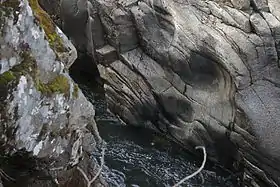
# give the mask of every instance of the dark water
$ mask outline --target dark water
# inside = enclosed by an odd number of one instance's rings
[[[196,158],[176,144],[166,140],[160,135],[150,130],[123,125],[115,116],[106,111],[106,104],[100,90],[90,85],[94,79],[89,73],[93,71],[99,73],[95,70],[91,70],[87,69],[77,69],[70,72],[72,76],[87,97],[94,105],[96,109],[96,120],[99,130],[101,136],[107,143],[105,158],[105,166],[102,171],[102,175],[111,187],[160,187],[171,186],[186,176],[191,174],[199,168],[202,162],[202,158]],[[207,161],[205,167],[201,173],[183,184],[182,186],[195,187],[193,186],[210,187],[233,187],[238,186],[235,180],[225,171]],[[88,60],[83,60],[78,63],[84,63]]]
[[[102,175],[111,186],[126,187],[124,186],[133,187],[158,187],[171,186],[186,176],[191,174],[199,168],[202,162],[202,158],[196,158],[176,144],[165,139],[159,134],[150,130],[128,126],[124,126],[117,118],[106,111],[106,105],[103,98],[99,95],[94,93],[85,85],[79,84],[85,94],[94,104],[96,108],[96,122],[97,122],[100,134],[107,143],[105,162],[106,166],[103,170]],[[184,183],[184,186],[221,187],[227,187],[238,186],[234,180],[230,176],[227,172],[208,162],[201,174]]]

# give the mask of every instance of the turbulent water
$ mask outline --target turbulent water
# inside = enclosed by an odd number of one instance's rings
[[[103,175],[112,186],[141,186],[145,187],[150,186],[171,186],[186,176],[194,172],[200,165],[202,161],[198,160],[187,154],[182,149],[180,154],[177,146],[173,146],[178,150],[170,149],[161,145],[162,142],[157,143],[157,140],[152,138],[156,136],[148,131],[141,129],[135,129],[120,127],[108,127],[108,125],[100,124],[100,128],[101,134],[108,143],[106,158],[106,165],[109,167],[104,170]],[[219,186],[223,187],[230,186],[237,186],[230,181],[221,176],[222,172],[210,165],[208,165],[206,169],[199,175],[190,181],[186,182],[185,186]]]
[[[102,175],[111,186],[116,186],[123,187],[127,186],[136,187],[140,186],[143,187],[157,187],[171,186],[181,179],[197,170],[200,167],[202,160],[194,157],[185,151],[176,144],[166,140],[160,135],[150,130],[128,126],[124,126],[117,118],[106,111],[106,106],[104,101],[98,94],[94,94],[86,85],[80,85],[80,86],[85,94],[94,104],[96,108],[96,122],[97,122],[100,134],[107,143],[105,161],[105,166],[103,170]],[[221,187],[228,187],[237,186],[236,182],[230,177],[228,173],[212,164],[208,163],[201,174],[184,183],[184,186]]]

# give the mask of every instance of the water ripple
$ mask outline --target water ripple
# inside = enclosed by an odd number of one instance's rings
[[[155,142],[155,135],[153,131],[127,126],[122,126],[118,119],[107,111],[107,106],[105,101],[99,95],[95,93],[86,85],[79,84],[79,86],[83,91],[87,98],[94,104],[96,111],[96,122],[97,122],[100,134],[107,143],[107,149],[105,157],[105,166],[102,171],[102,175],[109,185],[113,187],[167,187],[171,186],[186,176],[196,171],[199,167],[202,161],[197,158],[195,158],[183,150],[177,145],[173,143],[164,144]],[[231,179],[230,180],[226,179],[227,173],[224,171],[215,167],[215,165],[207,163],[203,171],[198,175],[185,183],[184,186],[192,187],[196,186],[209,187],[232,187],[237,186],[236,181]]]

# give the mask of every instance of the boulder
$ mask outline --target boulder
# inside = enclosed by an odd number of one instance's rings
[[[41,8],[36,0],[1,0],[0,6],[0,124],[1,175],[3,170],[10,178],[1,178],[4,185],[23,186],[65,186],[71,186],[78,182],[80,186],[86,186],[86,182],[81,174],[76,168],[78,164],[90,177],[97,172],[97,163],[90,159],[92,152],[97,149],[97,145],[101,145],[102,141],[99,135],[94,118],[95,112],[93,107],[67,73],[77,56],[77,50],[57,26],[56,27],[46,12]],[[93,183],[102,187],[101,177]]]

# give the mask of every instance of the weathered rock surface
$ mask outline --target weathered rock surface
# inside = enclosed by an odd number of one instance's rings
[[[207,0],[90,0],[88,11],[92,39],[81,42],[87,45],[93,41],[93,55],[96,59],[101,76],[105,81],[105,88],[110,110],[126,122],[133,125],[143,125],[160,131],[182,143],[190,149],[197,145],[205,145],[209,156],[234,170],[245,172],[244,179],[248,186],[280,186],[280,147],[278,143],[280,139],[280,99],[279,95],[280,75],[279,69],[280,45],[280,0],[217,0],[213,1]]]
[[[101,76],[105,81],[105,88],[110,110],[121,117],[127,123],[155,128],[191,148],[197,145],[205,145],[210,156],[229,166],[235,165],[235,169],[240,170],[238,164],[245,166],[245,180],[252,178],[259,185],[280,186],[280,149],[278,145],[280,134],[279,86],[280,80],[279,76],[280,32],[279,1],[251,1],[247,0],[215,1],[180,1],[164,0],[142,1],[133,0],[120,1],[90,0],[96,11],[90,17],[96,22],[92,34],[99,37],[92,38],[97,47],[95,51],[98,57],[102,53],[102,58],[97,58],[98,66]],[[118,55],[112,55],[114,48]],[[253,186],[253,182],[248,183]]]
[[[77,57],[76,49],[62,32],[52,22],[48,14],[41,9],[36,0],[1,0],[0,5],[0,123],[0,134],[1,162],[0,166],[8,175],[17,180],[9,182],[2,178],[3,184],[15,186],[57,186],[56,182],[63,186],[86,186],[85,180],[76,168],[78,163],[91,178],[98,169],[97,163],[90,159],[91,153],[102,141],[98,133],[94,118],[95,112],[93,106],[86,99],[78,87],[69,76],[67,70]],[[94,186],[101,186],[101,179],[95,181]]]

